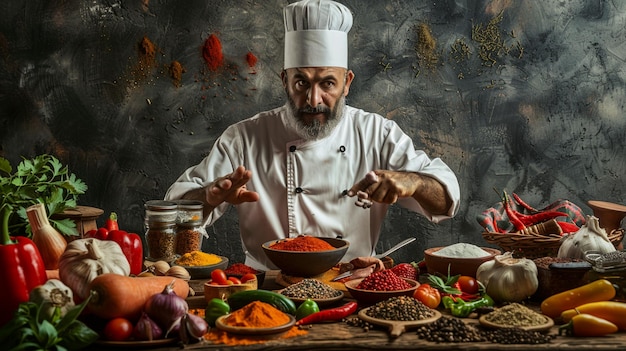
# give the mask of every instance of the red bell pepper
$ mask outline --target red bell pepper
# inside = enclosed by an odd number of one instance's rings
[[[3,283],[4,288],[0,289],[0,326],[5,324],[12,319],[20,303],[29,301],[29,294],[32,289],[45,283],[47,279],[44,262],[38,249],[32,240],[26,237],[10,237],[7,231],[3,230],[2,239],[2,245],[0,245],[0,279]]]
[[[114,212],[112,212],[109,217],[106,221],[105,224],[105,228],[109,230],[110,231],[115,230],[119,230],[119,225],[117,219],[117,214]]]
[[[135,233],[131,233],[121,230],[110,230],[108,236],[108,240],[118,243],[129,262],[130,266],[130,273],[136,275],[141,274],[143,267],[143,250],[141,237]]]

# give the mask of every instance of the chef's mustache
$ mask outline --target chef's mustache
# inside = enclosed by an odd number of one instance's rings
[[[328,106],[318,105],[314,107],[308,106],[303,107],[298,110],[299,113],[329,113],[332,111],[331,110]]]

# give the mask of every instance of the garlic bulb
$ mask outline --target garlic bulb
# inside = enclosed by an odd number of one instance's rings
[[[507,252],[501,255],[496,255],[494,259],[483,263],[478,268],[476,274],[476,279],[486,287],[486,293],[497,302],[519,302],[529,297],[535,293],[538,288],[538,273],[536,265],[532,260],[524,258],[514,258],[512,252]]]
[[[73,290],[74,294],[81,299],[86,299],[89,295],[89,283],[99,275],[105,273],[114,273],[126,276],[130,275],[130,265],[120,246],[116,242],[108,240],[101,240],[93,238],[73,240],[68,244],[66,249],[59,261],[59,272],[60,280]]]
[[[586,224],[581,227],[578,231],[564,236],[561,240],[561,244],[558,252],[557,257],[562,258],[575,258],[579,259],[584,257],[585,252],[590,251],[595,251],[601,254],[616,251],[615,247],[610,241],[605,230],[600,227],[598,217],[587,215]]]

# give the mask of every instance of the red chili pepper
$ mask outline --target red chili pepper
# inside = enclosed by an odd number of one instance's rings
[[[111,212],[110,216],[109,217],[106,221],[105,224],[105,228],[109,230],[110,231],[115,230],[119,230],[119,225],[117,219],[117,215],[115,212]]]
[[[568,222],[558,221],[557,222],[558,224],[561,228],[563,232],[563,234],[576,232],[580,229],[576,224]]]
[[[5,324],[12,319],[20,304],[29,300],[29,294],[32,289],[45,283],[47,279],[44,263],[39,251],[34,243],[31,239],[24,237],[11,237],[3,231],[3,241],[0,247],[0,279],[4,286],[0,291],[0,326]]]
[[[516,193],[512,193],[513,198],[514,198],[517,203],[517,204],[521,206],[527,210],[532,213],[536,212],[540,212],[538,210],[528,204],[519,197]]]
[[[108,239],[117,243],[121,248],[130,265],[130,273],[136,275],[141,274],[143,267],[143,252],[142,241],[139,235],[134,233],[130,233],[122,230],[111,230],[108,235]]]
[[[526,228],[526,225],[520,220],[511,206],[510,199],[505,190],[503,193],[503,205],[510,222],[514,226],[516,230],[520,231]]]
[[[559,217],[569,217],[566,213],[555,211],[545,211],[532,214],[528,215],[513,210],[518,218],[524,225],[529,226],[536,224],[553,219]]]
[[[342,306],[336,308],[323,310],[309,315],[297,321],[295,325],[301,325],[312,324],[325,321],[337,321],[347,317],[357,311],[358,306],[357,302],[351,301]]]

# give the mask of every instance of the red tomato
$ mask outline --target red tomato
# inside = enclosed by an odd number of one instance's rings
[[[234,284],[240,284],[242,283],[240,279],[236,277],[232,276],[229,276],[231,277],[226,278]]]
[[[223,270],[220,269],[216,269],[211,272],[211,277],[213,282],[219,285],[227,285],[228,281],[227,276]]]
[[[479,291],[479,284],[476,279],[470,276],[460,276],[457,281],[459,283],[459,287],[461,291],[469,294],[477,294]]]
[[[248,274],[244,274],[241,278],[241,282],[244,283],[250,280],[256,279],[256,275],[252,273],[246,273]]]
[[[130,321],[125,318],[119,317],[109,320],[106,325],[103,332],[106,339],[112,341],[124,341],[129,339],[132,334],[134,326]]]
[[[425,305],[430,308],[434,309],[438,307],[441,302],[441,296],[439,291],[427,283],[425,283],[418,286],[413,295],[413,297],[420,301]]]

